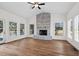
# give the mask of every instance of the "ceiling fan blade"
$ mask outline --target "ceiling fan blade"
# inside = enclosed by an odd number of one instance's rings
[[[34,6],[33,6],[32,9],[36,7]]]
[[[41,4],[37,4],[40,5],[45,5],[45,3],[39,3]]]
[[[26,3],[32,4],[34,3],[28,2]]]
[[[38,5],[38,9],[42,9],[39,7]]]

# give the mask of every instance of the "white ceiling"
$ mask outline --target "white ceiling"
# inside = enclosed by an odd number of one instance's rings
[[[64,15],[68,13],[73,7],[76,3],[77,2],[45,2],[45,5],[39,7],[43,8],[40,10],[36,8],[35,9],[31,9],[31,6],[33,5],[31,5],[26,2],[0,2],[0,8],[1,8],[8,11],[16,14],[17,15],[21,16],[25,18],[28,18],[32,16],[38,14],[36,13],[43,12],[44,11],[45,13],[45,11],[48,12],[59,14],[63,14]]]

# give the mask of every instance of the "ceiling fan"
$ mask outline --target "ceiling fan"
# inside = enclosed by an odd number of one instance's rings
[[[40,5],[41,7],[41,5],[45,5],[45,3],[35,2],[28,2],[28,3],[33,5],[32,8],[32,9],[38,7],[36,8],[41,9]]]

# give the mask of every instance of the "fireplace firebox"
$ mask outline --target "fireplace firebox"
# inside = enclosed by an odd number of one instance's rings
[[[47,30],[39,30],[39,35],[47,35]]]

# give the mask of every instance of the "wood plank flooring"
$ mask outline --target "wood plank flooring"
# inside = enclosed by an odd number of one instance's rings
[[[0,55],[3,56],[77,56],[78,55],[78,51],[74,49],[74,47],[70,45],[67,41],[55,40],[38,40],[30,38],[26,38],[26,39],[19,40],[12,42],[6,44],[0,45]]]

